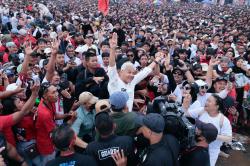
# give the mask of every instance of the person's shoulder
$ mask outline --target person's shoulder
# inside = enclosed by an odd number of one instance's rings
[[[88,165],[94,166],[92,165],[97,165],[97,163],[95,159],[93,159],[95,158],[89,155],[76,154],[78,155],[75,157],[79,157],[84,163],[88,163]]]
[[[126,143],[130,144],[131,142],[131,145],[133,141],[132,137],[128,136],[116,136],[115,139],[116,141],[122,143]]]

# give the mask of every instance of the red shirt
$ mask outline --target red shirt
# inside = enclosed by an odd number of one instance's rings
[[[35,128],[32,114],[30,115],[28,115],[23,118],[17,125],[17,128],[21,128],[25,130],[25,140],[27,141],[31,141],[29,140],[35,139]]]
[[[11,115],[4,116],[0,116],[0,131],[1,131],[5,128],[10,127],[14,125],[13,117],[12,113]]]
[[[50,154],[54,152],[54,145],[53,145],[51,137],[51,133],[55,127],[55,106],[54,104],[50,105],[49,104],[49,108],[41,101],[38,107],[37,112],[38,113],[36,123],[35,121],[36,134],[37,146],[38,150],[42,155],[46,155]]]
[[[8,143],[9,143],[15,147],[16,147],[16,141],[15,136],[12,129],[12,126],[11,126],[4,128],[2,132],[4,136]]]
[[[4,135],[7,141],[8,142],[14,146],[16,145],[15,137],[14,136],[13,132],[11,128],[14,124],[13,117],[12,113],[11,115],[4,116],[0,116],[0,130]]]

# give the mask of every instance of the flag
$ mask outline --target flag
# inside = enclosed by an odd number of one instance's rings
[[[98,0],[98,10],[102,12],[105,16],[108,14],[109,6],[109,0]]]

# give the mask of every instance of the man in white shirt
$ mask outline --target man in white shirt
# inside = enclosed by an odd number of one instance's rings
[[[78,52],[85,52],[89,49],[91,48],[96,50],[96,54],[98,54],[98,50],[97,46],[93,44],[93,34],[87,34],[84,41],[85,41],[86,44],[82,46],[83,45],[79,45],[76,49],[77,50],[82,50],[80,51]]]
[[[108,71],[109,81],[108,86],[108,90],[110,95],[117,91],[126,91],[130,97],[127,103],[130,113],[132,110],[134,98],[134,93],[135,85],[145,78],[151,73],[153,68],[158,64],[161,59],[160,55],[156,54],[155,60],[147,67],[146,67],[138,73],[136,75],[134,74],[136,70],[131,62],[125,62],[121,67],[120,71],[118,72],[116,67],[116,63],[115,58],[116,60],[115,54],[115,50],[117,46],[117,34],[113,33],[112,39],[110,41],[110,54]]]

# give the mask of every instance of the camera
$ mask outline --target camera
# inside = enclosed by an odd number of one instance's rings
[[[169,103],[165,98],[161,98],[156,100],[153,102],[153,110],[160,114],[164,117],[165,123],[165,129],[164,131],[165,133],[174,135],[179,141],[181,146],[181,150],[184,150],[189,148],[195,145],[195,127],[196,126],[191,123],[191,119],[188,119],[185,115],[184,117],[184,112],[180,109],[181,107],[182,106],[178,103]]]

